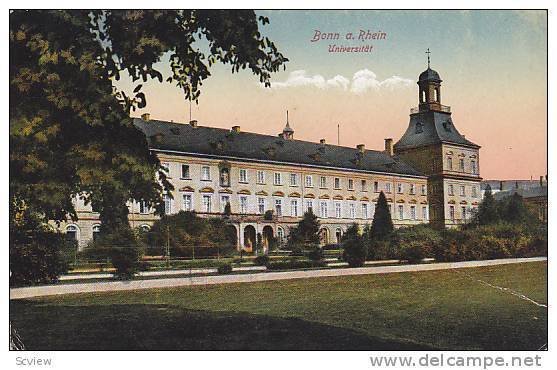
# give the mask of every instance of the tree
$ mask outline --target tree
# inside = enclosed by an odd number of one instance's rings
[[[484,197],[478,208],[478,213],[477,211],[475,223],[482,225],[486,225],[497,222],[499,219],[499,213],[497,209],[497,205],[491,191],[491,188],[488,183],[485,190]]]
[[[379,195],[375,210],[374,216],[370,232],[370,238],[374,240],[384,240],[392,233],[393,229],[393,225],[388,204],[385,196],[382,190]]]
[[[348,263],[350,267],[360,267],[364,265],[367,255],[367,248],[362,237],[359,233],[359,228],[357,224],[353,223],[347,230],[342,239],[343,255],[344,260]]]
[[[161,197],[162,191],[172,189],[156,156],[149,151],[146,138],[132,123],[129,117],[130,111],[147,106],[142,83],[152,79],[163,81],[163,74],[155,68],[157,63],[168,58],[171,72],[166,81],[180,87],[186,99],[197,101],[203,81],[210,76],[210,66],[218,62],[230,65],[233,73],[248,67],[266,87],[270,85],[270,74],[279,70],[288,61],[268,38],[261,35],[259,26],[269,23],[266,17],[257,17],[254,11],[180,10],[145,11],[137,10],[63,10],[15,10],[10,13],[10,195],[16,208],[31,207],[46,220],[63,220],[67,217],[76,218],[73,201],[78,195],[99,211],[102,224],[101,233],[109,233],[128,224],[127,200],[142,200],[162,215],[164,207]],[[131,94],[116,89],[113,82],[119,79],[126,74],[136,86]],[[207,45],[203,52],[198,46],[199,41]]]
[[[515,192],[501,205],[501,212],[500,210],[501,218],[504,220],[511,223],[529,223],[533,221],[537,221],[537,217],[531,214],[524,203],[522,196]]]
[[[290,234],[289,243],[292,246],[307,247],[314,246],[318,246],[320,241],[319,236],[319,230],[320,224],[318,219],[316,215],[310,209],[304,213],[303,218],[299,221],[297,226],[291,230]]]

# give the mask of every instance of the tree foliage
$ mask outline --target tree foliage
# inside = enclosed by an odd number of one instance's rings
[[[367,246],[365,245],[363,237],[359,233],[359,229],[358,225],[354,222],[347,230],[343,236],[341,244],[343,249],[343,254],[344,260],[348,263],[350,267],[359,267],[364,265],[367,255]]]
[[[103,232],[110,232],[127,222],[126,200],[143,200],[161,214],[164,208],[160,192],[171,187],[155,155],[149,152],[145,136],[132,123],[129,117],[130,111],[146,106],[146,96],[142,91],[143,83],[153,79],[162,83],[164,76],[156,67],[158,62],[169,60],[171,74],[164,80],[181,88],[186,99],[198,100],[202,83],[210,74],[210,66],[216,62],[230,65],[233,72],[248,68],[268,87],[270,83],[270,74],[278,70],[287,60],[270,40],[259,33],[259,26],[269,22],[266,17],[257,17],[253,11],[179,10],[146,11],[138,10],[63,10],[15,10],[10,13],[10,195],[19,206],[31,206],[46,219],[64,220],[68,215],[75,219],[74,196],[80,196],[100,212]],[[124,75],[129,76],[135,86],[132,94],[117,90],[113,83]]]
[[[382,190],[379,195],[375,210],[374,216],[370,232],[370,238],[376,240],[384,240],[392,233],[393,229],[393,225],[388,204],[385,196]]]
[[[484,197],[478,208],[474,223],[481,225],[485,225],[499,221],[499,215],[496,203],[491,190],[491,188],[488,184],[484,193]]]
[[[314,247],[319,245],[320,240],[319,235],[319,231],[320,223],[317,216],[310,209],[304,213],[303,218],[299,221],[297,226],[291,229],[288,243],[291,247],[295,246],[300,247]]]

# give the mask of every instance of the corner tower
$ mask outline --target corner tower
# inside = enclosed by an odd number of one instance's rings
[[[428,48],[428,68],[420,74],[417,82],[419,94],[418,107],[410,109],[410,120],[407,130],[401,138],[394,146],[394,153],[428,176],[428,188],[429,218],[432,225],[439,228],[455,226],[467,222],[481,201],[480,194],[479,150],[480,146],[468,140],[458,131],[453,122],[450,107],[441,104],[441,79],[438,73],[430,67],[429,52]]]

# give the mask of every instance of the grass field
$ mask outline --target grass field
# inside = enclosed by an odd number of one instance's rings
[[[302,350],[465,349],[500,350],[536,350],[547,342],[547,310],[509,293],[480,283],[477,279],[521,293],[538,302],[547,304],[547,262],[528,263],[457,270],[308,279],[91,294],[79,294],[25,300],[11,301],[10,320],[19,332],[28,350],[114,349],[269,350]]]

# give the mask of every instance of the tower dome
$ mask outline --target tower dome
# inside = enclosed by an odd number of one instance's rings
[[[442,82],[438,73],[438,72],[432,69],[428,66],[427,70],[426,70],[419,75],[419,82],[429,81],[438,82]]]

